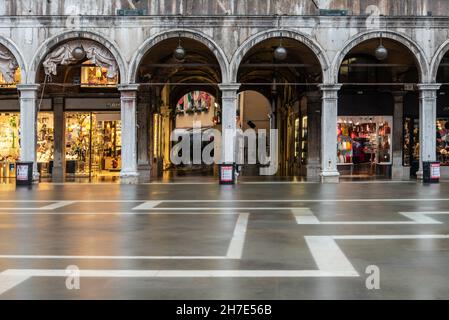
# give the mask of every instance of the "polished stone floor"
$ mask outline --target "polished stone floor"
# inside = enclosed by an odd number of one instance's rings
[[[0,185],[0,299],[401,299],[449,299],[449,183],[425,185],[415,182],[346,182],[328,185],[300,182],[243,182],[235,186],[219,186],[215,182],[199,179],[174,184],[158,183],[137,185],[99,184],[41,184],[37,186],[17,188],[12,184]],[[380,289],[366,285],[374,283],[378,274]],[[373,276],[365,271],[379,270]],[[76,276],[79,272],[79,290]]]

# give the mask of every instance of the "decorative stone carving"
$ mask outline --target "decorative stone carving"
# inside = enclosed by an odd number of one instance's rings
[[[18,67],[19,67],[17,62],[15,58],[10,52],[10,51],[3,46],[0,45],[0,71],[4,78],[7,83],[13,83],[14,81],[14,75]]]
[[[72,53],[74,48],[82,45],[86,52],[86,58],[99,67],[107,68],[107,78],[114,78],[118,73],[118,67],[114,58],[110,52],[99,44],[93,41],[85,40],[80,41],[76,40],[65,43],[58,47],[46,56],[43,64],[46,75],[57,75],[57,65],[68,65],[80,62],[73,57]]]

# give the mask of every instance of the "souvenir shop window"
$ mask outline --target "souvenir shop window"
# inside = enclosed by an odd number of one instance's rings
[[[116,86],[118,82],[118,75],[113,78],[108,78],[107,75],[108,69],[94,65],[89,61],[83,63],[81,70],[81,87],[107,87]]]
[[[391,138],[392,132],[391,127],[392,121],[392,117],[371,116],[367,117],[341,117],[338,122],[337,127],[338,140],[337,145],[338,165],[366,164],[391,164],[391,157],[392,151]]]
[[[54,152],[54,119],[52,113],[44,112],[40,112],[38,116],[38,120],[37,148],[37,162],[43,163],[47,163],[53,160]]]
[[[17,68],[14,74],[14,77],[13,82],[7,82],[3,74],[0,71],[0,87],[3,88],[15,88],[18,83],[20,83],[21,79],[21,72],[20,68]]]
[[[19,142],[19,113],[0,113],[0,162],[7,162],[12,163],[18,160],[19,158],[20,147]]]
[[[419,161],[419,119],[410,118],[406,117],[404,120],[403,157],[403,166],[412,166],[413,161]]]
[[[436,138],[437,136],[436,146],[437,150],[437,161],[439,161],[441,166],[449,166],[449,119],[437,119],[436,127],[437,129]]]

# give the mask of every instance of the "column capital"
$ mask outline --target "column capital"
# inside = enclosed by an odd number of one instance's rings
[[[218,85],[220,90],[223,91],[238,91],[241,85],[240,83],[222,83]]]
[[[421,91],[436,91],[440,89],[441,85],[442,84],[434,83],[420,83],[422,84],[417,84],[418,89]]]
[[[319,87],[321,91],[339,91],[341,89],[342,85],[343,84],[321,84],[317,86]]]
[[[16,87],[18,91],[35,91],[39,90],[40,86],[39,84],[18,84]]]
[[[117,89],[120,91],[138,91],[140,85],[138,84],[132,83],[134,84],[126,84],[118,85]]]

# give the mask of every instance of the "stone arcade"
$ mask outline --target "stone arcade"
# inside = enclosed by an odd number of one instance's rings
[[[128,183],[159,176],[169,165],[170,133],[174,126],[176,102],[190,91],[201,90],[214,96],[221,109],[221,129],[237,130],[236,113],[240,108],[240,94],[255,91],[262,95],[272,109],[268,125],[279,130],[279,173],[285,176],[302,176],[327,182],[338,182],[341,175],[354,174],[385,177],[401,180],[422,176],[422,161],[441,161],[443,177],[449,177],[449,138],[449,54],[449,4],[442,0],[371,1],[365,8],[365,1],[317,1],[319,9],[309,0],[216,1],[176,0],[141,1],[130,6],[130,1],[106,1],[82,2],[63,0],[14,1],[0,0],[0,122],[0,138],[0,162],[33,161],[36,180],[44,165],[40,158],[50,142],[52,150],[48,170],[54,181],[62,181],[67,174],[88,173],[98,167],[120,172],[121,182]],[[232,135],[224,135],[222,154],[226,163],[235,162]],[[285,47],[287,55],[281,62],[273,58],[273,51],[280,46]],[[183,61],[176,60],[171,53],[179,45],[186,51]],[[49,123],[40,121],[42,112],[50,114],[52,139],[48,138]],[[375,53],[381,43],[387,50],[387,56],[380,59]],[[72,156],[85,159],[74,168],[69,165]],[[76,121],[80,122],[91,136],[87,141]],[[341,10],[341,16],[329,15],[327,10]],[[86,53],[77,58],[75,50],[82,47]],[[102,145],[102,154],[92,151]],[[124,9],[135,16],[121,15]]]

